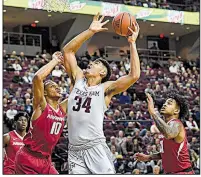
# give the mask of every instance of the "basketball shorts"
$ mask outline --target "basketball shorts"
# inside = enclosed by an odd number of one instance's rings
[[[17,152],[15,160],[15,170],[16,174],[58,174],[57,170],[55,168],[51,162],[51,158],[40,155],[40,156],[37,154],[33,152],[29,152],[31,151],[26,148],[28,147],[23,147]]]
[[[102,143],[97,144],[89,148],[90,147],[77,146],[69,145],[68,161],[69,169],[69,174],[115,174],[115,169],[114,167],[112,154],[109,149],[106,143],[102,141]]]
[[[15,166],[14,165],[12,166],[7,166],[3,167],[3,173],[4,175],[15,174]]]

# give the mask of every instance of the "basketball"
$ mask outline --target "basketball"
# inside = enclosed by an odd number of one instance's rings
[[[133,21],[135,24],[136,20],[135,17],[130,14],[131,13],[124,12],[122,13],[120,13],[115,16],[112,22],[112,25],[115,32],[119,35],[124,36],[128,36],[132,34],[129,30],[128,28],[129,26],[132,30],[133,28]]]

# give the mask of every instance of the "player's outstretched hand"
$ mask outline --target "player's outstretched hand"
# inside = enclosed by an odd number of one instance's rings
[[[94,16],[93,20],[89,28],[89,30],[90,30],[95,33],[108,30],[108,28],[104,28],[103,26],[107,24],[109,21],[110,20],[107,20],[103,22],[104,18],[104,16],[102,16],[99,20],[100,13],[98,13],[98,14]]]
[[[137,153],[135,154],[134,155],[134,159],[136,159],[136,160],[145,162],[150,160],[150,156],[148,155],[146,155],[142,153]]]
[[[139,27],[138,23],[136,22],[135,24],[133,21],[133,27],[135,28],[131,29],[132,28],[128,27],[129,31],[133,34],[129,36],[128,37],[128,42],[131,43],[135,43],[139,33],[140,28]]]
[[[149,93],[146,93],[148,105],[148,109],[150,114],[151,115],[155,114],[155,111],[153,99]]]
[[[58,61],[58,63],[63,64],[64,60],[62,53],[59,51],[55,52],[52,56],[52,60],[53,59]]]

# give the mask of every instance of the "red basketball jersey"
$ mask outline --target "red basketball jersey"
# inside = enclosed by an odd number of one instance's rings
[[[48,103],[46,107],[38,119],[35,120],[31,122],[31,125],[29,131],[25,137],[24,138],[24,143],[30,150],[34,152],[38,152],[45,156],[50,156],[54,147],[57,143],[63,130],[65,119],[66,114],[65,113],[62,109],[60,105],[58,109],[59,110],[54,110]]]
[[[173,140],[171,139],[169,140],[164,137],[160,137],[161,152],[162,162],[163,168],[166,173],[174,173],[183,171],[183,170],[188,168],[191,167],[191,164],[188,150],[187,143],[188,143],[187,140],[186,134],[183,142],[181,143],[177,143]],[[169,121],[180,122],[181,124],[181,121],[177,119],[173,119]]]
[[[7,147],[5,147],[5,152],[4,163],[4,167],[14,167],[14,163],[16,154],[19,149],[24,145],[23,141],[23,137],[21,137],[15,130],[13,131],[12,131],[8,133],[10,137],[10,139],[9,143]]]

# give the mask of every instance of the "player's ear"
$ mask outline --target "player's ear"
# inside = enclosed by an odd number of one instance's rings
[[[180,109],[178,108],[176,109],[175,109],[174,113],[175,115],[180,113]]]
[[[105,68],[104,70],[102,70],[99,72],[101,77],[102,77],[102,78],[106,76],[107,72],[106,74]]]

